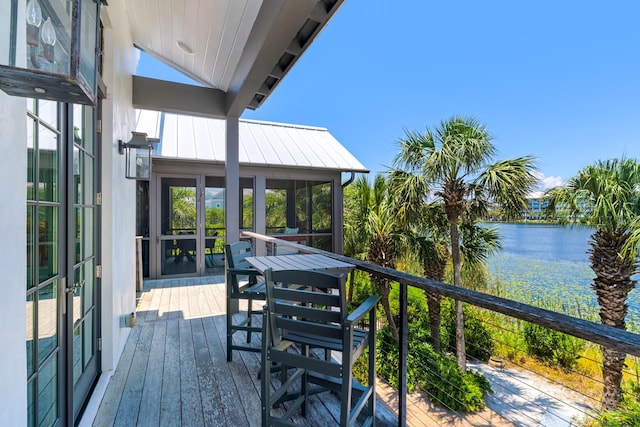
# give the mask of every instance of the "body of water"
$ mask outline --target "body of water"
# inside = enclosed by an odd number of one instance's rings
[[[581,317],[597,319],[598,308],[595,293],[591,287],[594,275],[589,266],[588,242],[593,231],[591,227],[583,226],[567,226],[547,224],[521,223],[487,223],[486,225],[498,229],[501,238],[502,250],[489,259],[488,266],[494,284],[493,293],[510,298]],[[640,292],[638,287],[631,292],[628,300],[630,317],[627,325],[635,330],[640,329]]]

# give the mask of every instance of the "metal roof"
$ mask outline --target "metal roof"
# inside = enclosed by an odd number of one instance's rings
[[[241,165],[274,166],[334,170],[348,172],[369,172],[366,168],[333,137],[326,128],[239,119],[239,160]],[[146,132],[148,137],[160,138],[161,142],[154,149],[154,157],[209,162],[225,162],[225,138],[226,124],[225,120],[182,115],[148,110],[136,110],[136,132]]]

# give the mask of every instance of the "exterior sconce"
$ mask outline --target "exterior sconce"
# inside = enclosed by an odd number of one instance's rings
[[[98,62],[101,0],[23,0],[6,2],[6,6],[0,6],[0,89],[11,95],[90,105],[96,105],[97,67]]]
[[[153,144],[159,142],[160,138],[147,138],[147,133],[136,132],[132,132],[132,139],[128,142],[119,141],[119,154],[126,154],[126,168],[125,175],[127,179],[146,180],[151,180],[152,158],[152,154]]]

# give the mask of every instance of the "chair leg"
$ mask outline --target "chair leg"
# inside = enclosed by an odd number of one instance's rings
[[[228,362],[232,361],[232,344],[233,326],[232,321],[233,323],[233,318],[231,310],[232,306],[231,297],[228,293],[226,303],[227,307],[227,311],[226,315],[227,319],[227,360]]]
[[[252,298],[249,298],[247,302],[247,325],[250,329],[252,326]],[[247,330],[247,338],[246,342],[249,343],[251,342],[251,336],[252,332],[249,328],[249,330]]]
[[[261,368],[260,372],[261,384],[261,399],[262,421],[262,426],[267,426],[271,411],[271,393],[270,376],[271,362],[267,359],[268,337],[268,329],[264,327],[267,323],[267,313],[265,310],[262,317],[263,323],[263,333],[261,359]]]
[[[309,396],[308,392],[309,388],[308,381],[308,372],[309,371],[305,370],[301,378],[301,394],[305,397],[301,407],[301,415],[304,417],[307,417]],[[309,346],[304,345],[301,350],[302,354],[306,357],[309,357]]]

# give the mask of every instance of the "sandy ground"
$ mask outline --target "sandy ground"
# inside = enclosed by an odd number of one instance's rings
[[[483,363],[469,363],[468,368],[482,373],[490,382],[494,392],[486,397],[487,407],[484,411],[470,414],[452,412],[429,403],[428,398],[424,392],[413,393],[407,397],[407,424],[411,426],[480,426],[557,427],[577,426],[576,420],[583,419],[595,402],[567,388],[551,382],[535,374],[517,369],[495,368]],[[391,408],[397,409],[397,392],[385,383],[378,381],[377,392],[380,398]]]

